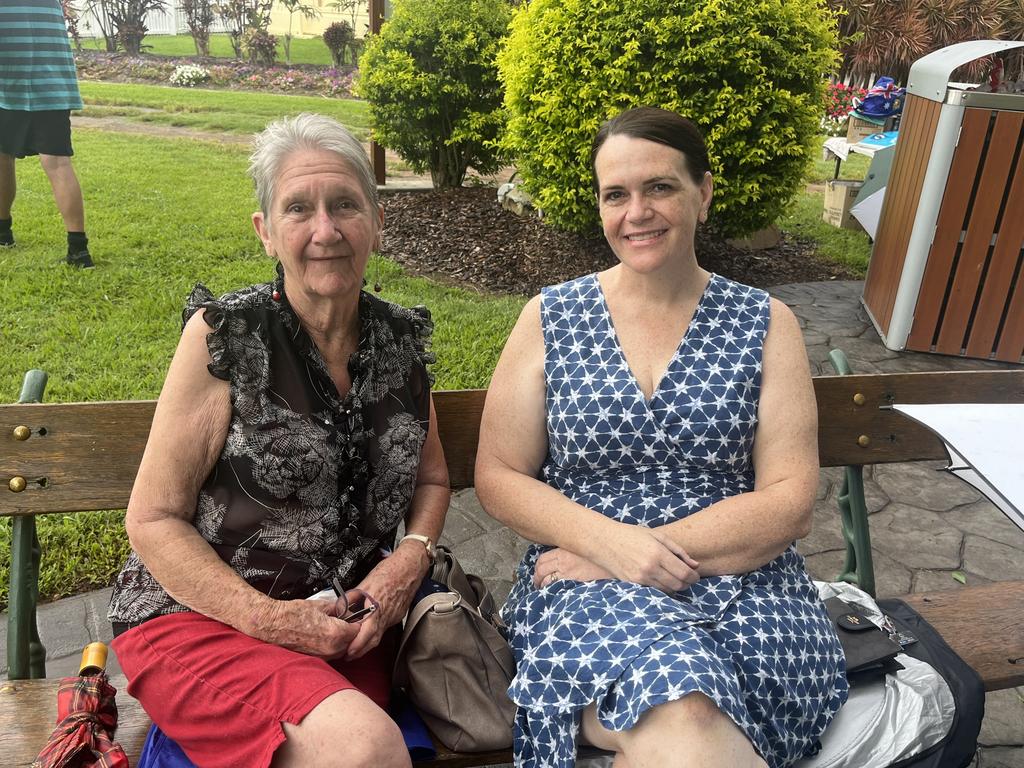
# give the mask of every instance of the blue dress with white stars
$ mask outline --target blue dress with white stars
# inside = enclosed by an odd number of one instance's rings
[[[838,639],[795,547],[750,574],[704,578],[676,595],[618,580],[583,582],[564,579],[537,590],[532,583],[535,562],[544,547],[531,545],[517,570],[516,582],[504,609],[519,670],[508,692],[518,706],[514,743],[516,766],[573,766],[581,711],[595,702],[600,723],[612,730],[630,729],[647,709],[698,691],[708,696],[742,729],[771,768],[788,765],[815,750],[821,733],[846,699],[845,663]],[[576,502],[623,522],[653,527],[681,519],[722,499],[754,489],[751,453],[757,421],[763,342],[770,316],[768,294],[713,274],[662,381],[647,402],[627,364],[595,274],[542,291],[541,312],[544,333],[548,450],[541,478]]]

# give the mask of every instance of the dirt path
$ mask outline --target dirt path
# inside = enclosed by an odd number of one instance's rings
[[[170,126],[139,122],[116,116],[100,117],[72,115],[71,120],[73,128],[88,128],[121,133],[140,134],[167,138],[209,141],[225,144],[243,146],[251,144],[251,136],[222,132],[199,131],[188,127]]]
[[[205,141],[240,147],[250,147],[253,138],[247,134],[198,130],[194,128],[142,122],[117,116],[103,117],[71,115],[72,127],[184,140]],[[430,174],[417,174],[407,169],[404,161],[394,152],[387,150],[385,154],[386,186],[404,189],[432,188]],[[508,180],[514,170],[510,168],[493,175],[481,177],[470,170],[469,176],[486,185],[497,185]],[[369,143],[364,143],[364,149],[369,153]]]

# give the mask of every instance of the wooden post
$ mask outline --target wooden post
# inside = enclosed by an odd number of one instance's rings
[[[371,163],[374,170],[375,180],[378,185],[386,185],[385,153],[383,149],[375,140],[371,139]],[[384,13],[384,0],[369,0],[370,34],[375,35],[380,34]]]

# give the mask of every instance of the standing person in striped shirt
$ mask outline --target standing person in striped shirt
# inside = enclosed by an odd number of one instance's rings
[[[56,203],[67,231],[67,263],[76,267],[88,268],[94,266],[88,248],[82,192],[72,164],[70,110],[82,108],[74,61],[59,0],[6,0],[0,4],[0,247],[15,245],[11,213],[16,191],[15,159],[37,154],[51,185]]]

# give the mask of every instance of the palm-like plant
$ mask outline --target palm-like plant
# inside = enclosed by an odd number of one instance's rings
[[[872,75],[889,75],[899,82],[906,82],[912,63],[926,54],[958,42],[980,39],[998,38],[1021,39],[1024,34],[1024,0],[828,0],[830,7],[839,14],[843,60],[838,78],[865,85]],[[977,80],[990,65],[985,61],[975,61],[963,68],[954,77]]]
[[[293,17],[296,12],[301,13],[304,18],[310,20],[320,17],[320,12],[312,6],[305,4],[300,0],[278,0],[281,5],[288,11],[288,30],[284,37],[284,45],[285,59],[287,64],[291,64],[290,53],[290,45],[292,38]]]
[[[209,57],[209,44],[210,28],[215,18],[215,11],[212,0],[181,0],[180,8],[184,11],[189,32],[193,38],[197,53],[201,57]]]

